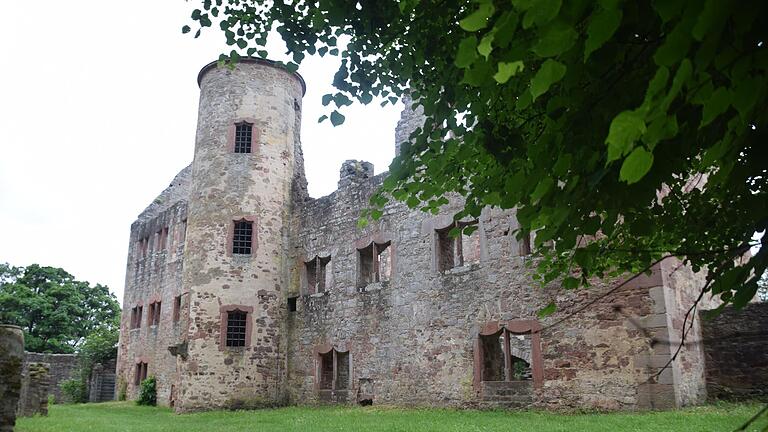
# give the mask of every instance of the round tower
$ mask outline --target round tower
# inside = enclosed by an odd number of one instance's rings
[[[285,296],[289,276],[290,220],[295,197],[304,195],[306,189],[300,146],[301,104],[306,85],[301,77],[268,60],[244,58],[233,68],[210,63],[198,75],[200,90],[199,112],[188,209],[186,243],[184,255],[183,286],[190,294],[187,358],[178,360],[181,379],[176,405],[178,411],[267,404],[282,401],[285,351],[281,343]]]

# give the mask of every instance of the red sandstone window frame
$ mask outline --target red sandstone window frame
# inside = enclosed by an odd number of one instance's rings
[[[475,230],[468,237],[473,234],[477,235],[478,247],[483,248],[480,244],[480,234],[481,226],[478,219],[474,219],[469,221],[454,221],[442,228],[435,229],[436,243],[435,252],[436,256],[437,270],[442,273],[460,267],[473,262],[465,262],[463,240],[464,235],[463,230],[470,226],[476,226]],[[454,238],[449,233],[454,229],[459,229],[460,231]],[[479,249],[477,255],[478,260],[481,260],[482,253]],[[445,250],[451,250],[450,255],[444,256]]]
[[[541,326],[539,322],[535,320],[510,320],[508,321],[493,321],[485,324],[474,338],[474,354],[473,385],[476,391],[481,391],[482,384],[483,364],[483,353],[482,349],[481,336],[490,336],[496,334],[505,329],[511,333],[516,334],[530,334],[531,340],[531,362],[530,364],[533,384],[534,388],[540,388],[543,384],[544,377],[543,370],[543,363],[541,349]]]
[[[251,342],[253,326],[253,315],[254,307],[238,304],[231,304],[229,305],[223,305],[220,307],[219,348],[220,351],[236,350],[242,350],[251,346]],[[245,345],[243,346],[231,347],[227,345],[227,334],[228,312],[240,311],[246,313]]]
[[[255,118],[245,117],[238,118],[233,121],[228,128],[226,148],[229,153],[241,155],[256,154],[259,148],[259,129],[257,126],[257,121]],[[252,125],[251,136],[251,148],[249,153],[235,153],[235,138],[237,125],[241,125],[245,123]]]
[[[143,304],[136,304],[131,311],[131,318],[130,329],[132,330],[141,329],[141,324],[143,312]]]
[[[310,294],[323,293],[329,291],[330,285],[326,283],[328,278],[328,267],[332,259],[330,255],[324,257],[316,254],[311,260],[303,260],[304,279],[305,293]]]
[[[390,257],[389,268],[389,284],[395,279],[396,257],[395,243],[392,237],[389,233],[376,233],[359,239],[355,242],[356,264],[356,288],[364,288],[368,285],[380,282],[382,280],[379,265],[379,255],[386,250],[389,250]],[[363,254],[371,246],[372,261],[373,267],[371,271],[372,280],[368,282],[364,276],[362,261]]]
[[[251,215],[246,215],[242,216],[236,217],[229,222],[227,233],[226,253],[228,257],[234,256],[251,257],[255,256],[258,248],[258,217]],[[242,221],[252,222],[251,252],[250,254],[234,254],[233,252],[234,232],[235,224]]]
[[[135,364],[135,368],[134,385],[139,386],[141,382],[147,379],[148,371],[148,364],[145,360],[141,360]]]
[[[161,301],[154,301],[149,304],[147,318],[147,323],[148,327],[158,326],[160,322],[161,306]]]

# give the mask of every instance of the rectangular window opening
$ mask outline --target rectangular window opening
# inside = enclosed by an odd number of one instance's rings
[[[148,364],[144,362],[136,363],[135,377],[134,384],[138,386],[143,381],[147,378]]]
[[[331,256],[323,257],[317,256],[308,262],[305,262],[306,277],[307,283],[307,292],[310,294],[325,292],[327,287],[327,274],[326,269],[331,260]]]
[[[243,122],[243,123],[236,124],[235,134],[235,138],[234,153],[251,153],[252,148],[253,125],[248,123]]]
[[[288,297],[287,301],[288,307],[288,311],[291,312],[296,312],[297,310],[297,297]]]
[[[247,316],[247,312],[237,310],[227,312],[226,347],[244,347],[246,342]]]
[[[383,243],[377,243],[373,242],[362,249],[358,249],[359,265],[358,287],[364,287],[370,284],[378,282],[388,282],[391,278],[392,268],[391,241]]]
[[[477,231],[478,220],[464,222],[454,222],[442,229],[436,230],[437,236],[437,245],[436,250],[438,271],[445,272],[453,268],[479,262],[480,260],[480,240]],[[475,227],[471,233],[465,234],[464,230],[469,227]]]
[[[244,220],[234,221],[234,226],[232,248],[232,254],[249,255],[252,253],[253,225],[251,221]]]
[[[320,367],[319,388],[322,390],[347,390],[350,386],[350,357],[348,351],[338,351],[333,348],[330,352],[320,354]]]
[[[519,334],[504,329],[492,335],[480,335],[480,341],[482,353],[482,381],[527,381],[532,380],[531,359],[531,339],[530,334]]]

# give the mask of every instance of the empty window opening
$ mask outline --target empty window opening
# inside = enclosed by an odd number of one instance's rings
[[[315,258],[305,263],[307,286],[307,292],[311,294],[325,292],[328,285],[327,280],[328,276],[326,270],[331,258],[329,257],[331,256],[325,257],[316,256]]]
[[[140,328],[141,324],[143,310],[143,306],[136,306],[132,308],[131,315],[131,329],[136,329]]]
[[[173,317],[173,321],[177,323],[180,319],[181,310],[182,302],[182,296],[180,295],[174,298]]]
[[[140,240],[138,246],[139,250],[138,252],[139,258],[144,258],[146,257],[148,253],[149,237],[145,237],[141,239]]]
[[[252,252],[253,224],[251,221],[243,220],[234,222],[233,240],[232,247],[232,253],[235,254],[250,255]]]
[[[468,264],[475,263],[480,261],[480,240],[478,230],[478,220],[464,222],[454,222],[442,229],[436,230],[437,236],[437,247],[436,249],[438,270],[442,272]]]
[[[288,309],[289,312],[293,312],[297,311],[297,297],[290,297],[287,299]]]
[[[364,287],[367,285],[378,282],[386,282],[390,280],[392,269],[391,242],[381,243],[373,242],[362,249],[358,249],[359,261],[359,268],[358,287]]]
[[[532,375],[530,362],[531,356],[531,343],[530,334],[517,334],[504,329],[492,335],[480,335],[480,342],[482,353],[482,381],[525,381],[532,380]]]
[[[156,242],[156,251],[161,251],[165,249],[166,247],[168,231],[167,227],[157,231],[156,236],[157,241]]]
[[[236,124],[235,133],[235,138],[234,153],[251,153],[252,149],[252,145],[253,125],[249,123],[244,122],[242,123]]]
[[[347,390],[350,386],[350,357],[348,351],[343,352],[332,349],[330,352],[320,354],[320,367],[319,388],[322,390]]]
[[[185,241],[187,225],[187,219],[181,220],[181,224],[179,228],[178,227],[179,233],[179,237],[178,243],[182,243]]]
[[[160,320],[161,302],[154,302],[149,304],[147,319],[149,326],[155,326],[159,324]]]
[[[134,384],[138,386],[143,381],[147,378],[148,364],[144,362],[140,362],[136,364]]]
[[[246,339],[247,317],[247,312],[236,310],[228,312],[227,313],[226,347],[241,347],[245,346]]]

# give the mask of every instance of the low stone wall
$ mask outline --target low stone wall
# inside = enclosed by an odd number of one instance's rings
[[[75,354],[61,354],[39,353],[26,352],[25,361],[25,371],[30,363],[45,363],[49,365],[49,394],[54,395],[55,401],[60,403],[64,400],[61,393],[60,384],[62,381],[73,378],[77,372],[78,366],[78,360]]]
[[[728,306],[717,318],[702,321],[704,346],[706,362],[707,394],[710,399],[757,399],[768,400],[768,302],[749,304],[740,311]]]

